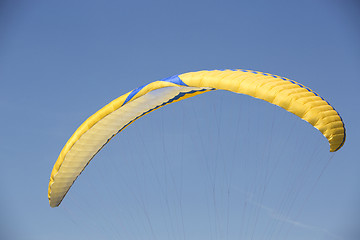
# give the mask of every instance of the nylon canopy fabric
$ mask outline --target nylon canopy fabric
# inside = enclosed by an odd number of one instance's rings
[[[336,111],[326,100],[310,89],[292,80],[275,75],[256,71],[240,70],[221,70],[190,72],[147,84],[117,98],[90,117],[78,128],[65,145],[58,158],[51,173],[48,191],[49,202],[51,207],[55,207],[59,205],[76,179],[97,153],[117,134],[136,120],[150,112],[171,103],[213,90],[224,90],[247,95],[264,100],[268,102],[281,107],[313,125],[328,139],[331,153],[343,147],[346,135],[344,124],[340,116]]]

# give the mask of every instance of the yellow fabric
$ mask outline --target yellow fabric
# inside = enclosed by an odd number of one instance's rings
[[[53,168],[50,178],[48,196],[51,207],[58,206],[75,180],[100,149],[115,135],[139,118],[165,105],[212,90],[221,89],[247,95],[258,98],[279,106],[307,121],[320,131],[328,139],[330,146],[330,151],[337,151],[345,142],[345,130],[344,125],[338,113],[324,100],[313,91],[300,84],[285,78],[260,72],[241,70],[216,70],[214,71],[203,71],[186,73],[178,76],[182,82],[173,83],[165,80],[161,81],[156,81],[123,95],[108,104],[86,120],[75,132],[64,146]]]
[[[192,72],[179,75],[179,77],[186,85],[197,87],[209,87],[244,94],[267,101],[268,102],[277,105],[294,114],[313,125],[316,128],[328,139],[330,146],[330,151],[333,152],[337,150],[344,144],[345,136],[345,130],[343,122],[338,113],[323,99],[311,90],[300,84],[292,82],[288,79],[284,79],[278,76],[260,72],[248,71],[238,71],[228,70],[222,71],[216,70],[214,71],[208,71]]]

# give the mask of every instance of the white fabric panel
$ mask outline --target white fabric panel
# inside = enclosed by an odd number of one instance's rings
[[[67,154],[58,172],[54,178],[54,182],[51,187],[51,196],[52,202],[55,206],[62,200],[65,194],[90,160],[107,141],[111,137],[132,120],[144,113],[168,101],[176,96],[180,93],[186,93],[194,90],[197,91],[205,88],[183,87],[166,87],[152,91],[126,104],[102,119],[80,137]]]

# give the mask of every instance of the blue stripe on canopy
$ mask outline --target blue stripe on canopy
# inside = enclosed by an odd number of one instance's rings
[[[134,97],[140,90],[144,88],[144,87],[148,84],[144,85],[135,89],[132,91],[131,92],[127,97],[123,104],[122,103],[122,107],[124,105]]]
[[[160,81],[172,82],[170,83],[172,83],[183,86],[189,86],[183,82],[178,76],[179,75],[174,75],[174,76],[166,78]],[[132,91],[131,92],[127,97],[122,106],[126,104],[129,101],[142,89],[146,86],[149,84],[147,84],[142,86],[141,86],[137,88]]]
[[[185,86],[189,86],[183,82],[178,76],[179,75],[174,75],[174,76],[166,78],[160,81],[163,81],[170,82],[175,84]]]

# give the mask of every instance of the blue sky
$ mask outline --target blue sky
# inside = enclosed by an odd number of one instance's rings
[[[359,238],[360,184],[358,146],[360,104],[358,99],[360,55],[360,6],[356,1],[314,0],[296,1],[200,1],[196,0],[172,1],[19,1],[1,1],[0,8],[0,106],[1,110],[0,239],[255,239],[333,239],[354,240]],[[242,68],[268,72],[293,79],[313,89],[329,101],[340,113],[346,124],[347,140],[344,147],[335,154],[330,154],[325,140],[315,129],[282,110],[254,99],[223,92],[211,93],[165,107],[139,120],[114,139],[91,163],[75,184],[59,208],[50,209],[47,197],[47,187],[51,170],[63,145],[80,124],[93,113],[115,98],[141,85],[173,75],[197,70]],[[263,171],[275,173],[271,181],[263,177]],[[257,162],[264,154],[269,156],[269,162]]]

